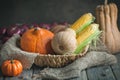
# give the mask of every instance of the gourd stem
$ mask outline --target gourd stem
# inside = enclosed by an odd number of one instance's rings
[[[36,27],[35,26],[34,31],[36,31],[40,28]]]
[[[104,5],[107,5],[108,1],[109,0],[105,0],[104,3]]]
[[[11,64],[15,63],[14,62],[13,57],[11,60]]]

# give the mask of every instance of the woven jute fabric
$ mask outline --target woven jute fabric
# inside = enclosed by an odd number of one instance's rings
[[[1,58],[0,63],[1,66],[3,64],[1,63],[5,60],[12,59],[16,59],[20,61],[21,61],[22,65],[23,63],[23,68],[26,69],[30,69],[30,68],[32,65],[34,63],[39,66],[42,67],[61,67],[67,65],[72,62],[78,58],[83,56],[85,55],[87,51],[89,46],[86,46],[86,47],[83,52],[78,55],[49,55],[51,54],[45,55],[40,55],[39,53],[35,53],[24,51],[20,48],[20,36],[17,34],[13,35],[1,48],[0,53],[0,60]]]
[[[100,51],[102,52],[98,51],[91,51],[89,52],[83,57],[77,59],[72,63],[66,66],[59,68],[49,68],[49,67],[42,69],[44,70],[39,71],[35,74],[33,76],[33,80],[41,79],[48,80],[71,80],[71,78],[82,77],[81,73],[82,71],[83,70],[94,66],[105,65],[110,65],[116,63],[117,61],[116,57],[113,55],[109,54],[106,52]]]
[[[12,36],[6,43],[1,46],[0,55],[0,66],[1,66],[4,60],[12,59],[16,59],[20,61],[22,64],[24,69],[30,69],[32,65],[34,62],[35,57],[39,54],[35,53],[28,52],[21,50],[19,43],[20,39],[20,36],[17,34],[16,34]]]
[[[97,40],[97,43],[96,44],[92,44],[91,42],[89,49],[86,54],[82,57],[78,58],[71,63],[63,67],[59,68],[51,68],[49,67],[45,68],[37,73],[33,75],[33,77],[34,75],[33,80],[39,79],[52,80],[71,80],[71,78],[82,77],[81,72],[85,69],[95,66],[104,65],[111,65],[116,63],[117,61],[117,59],[115,55],[110,54],[110,53],[106,47],[102,42],[101,40]]]
[[[96,46],[92,44],[91,43],[88,51],[87,49],[81,54],[76,56],[76,55],[44,55],[40,55],[36,53],[32,53],[21,50],[19,43],[20,37],[19,35],[15,35],[9,39],[1,48],[0,53],[0,67],[2,63],[2,62],[7,59],[16,59],[20,60],[23,65],[23,68],[26,69],[30,69],[30,67],[34,64],[32,63],[36,63],[36,65],[42,66],[61,67],[57,68],[52,68],[46,67],[42,70],[36,74],[33,75],[33,80],[35,80],[39,78],[42,78],[54,80],[59,80],[68,79],[76,77],[80,77],[81,71],[85,69],[93,66],[104,65],[108,65],[113,64],[117,62],[117,60],[115,56],[111,54],[109,54],[109,52],[105,46],[100,40],[98,41],[97,42]],[[59,66],[63,66],[64,64],[64,67],[62,67]]]

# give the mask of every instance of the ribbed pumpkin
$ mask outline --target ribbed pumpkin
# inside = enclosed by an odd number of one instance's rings
[[[46,29],[40,28],[34,28],[27,30],[22,36],[20,42],[20,43],[22,50],[30,52],[33,52],[43,54],[52,54],[53,52],[52,48],[51,47],[51,41],[54,35],[52,32]]]
[[[16,60],[7,60],[5,61],[4,61],[1,68],[3,75],[8,76],[17,76],[22,73],[23,69],[23,67],[20,61]]]

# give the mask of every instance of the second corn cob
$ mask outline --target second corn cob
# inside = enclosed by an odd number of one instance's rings
[[[100,32],[98,28],[99,26],[100,25],[93,23],[95,24],[91,24],[86,28],[79,33],[77,37],[77,40],[78,44],[77,42],[78,46],[75,51],[75,52],[73,53],[78,54],[81,52],[82,52],[82,51],[84,48],[86,46],[94,39],[98,37],[98,36],[101,32],[101,30]]]

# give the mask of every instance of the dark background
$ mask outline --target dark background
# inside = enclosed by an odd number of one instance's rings
[[[77,19],[83,14],[89,12],[93,13],[94,17],[95,15],[95,10],[96,6],[104,3],[104,0],[0,0],[0,27],[4,25],[5,26],[17,23],[25,23],[29,24],[36,23],[44,23],[61,22],[68,21],[66,22],[72,23]],[[119,16],[118,23],[120,27],[120,0],[108,0],[108,3],[112,2],[116,3],[119,9]]]

